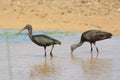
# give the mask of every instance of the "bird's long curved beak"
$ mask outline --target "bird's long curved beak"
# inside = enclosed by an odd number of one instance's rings
[[[71,54],[73,54],[73,51],[71,51]]]
[[[71,47],[71,54],[73,54],[73,49]]]
[[[17,34],[17,37],[22,31],[26,28],[24,28],[20,30]]]

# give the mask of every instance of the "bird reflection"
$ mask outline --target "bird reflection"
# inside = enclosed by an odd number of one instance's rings
[[[32,79],[38,77],[45,77],[48,76],[46,77],[51,76],[54,74],[55,74],[56,70],[56,68],[52,62],[52,58],[49,59],[51,60],[47,60],[47,59],[46,57],[43,64],[37,64],[32,67],[31,72],[31,76],[30,74],[31,78]]]
[[[112,79],[112,72],[111,74],[112,70],[112,65],[113,67],[112,63],[112,59],[106,59],[102,58],[104,59],[99,59],[98,57],[84,58],[86,59],[80,58],[75,57],[77,56],[72,56],[72,62],[73,60],[75,65],[77,61],[77,66],[79,66],[80,71],[83,71],[79,73],[82,73],[82,77],[86,78],[84,79],[87,80],[107,80],[105,79],[110,80]]]
[[[91,59],[96,59],[96,61],[99,57],[99,54],[95,54],[97,55],[95,56],[91,53],[90,59],[93,60]],[[71,54],[71,58],[73,59],[77,58],[75,55]]]
[[[99,57],[99,53],[98,53],[95,55],[94,56],[92,52],[91,54],[90,57],[91,61],[92,59],[96,59],[96,61]],[[75,53],[71,53],[71,58],[73,59],[78,58],[73,54]],[[82,56],[81,54],[80,56]]]
[[[112,73],[112,60],[110,59],[100,59],[102,60],[95,58],[92,59],[88,61],[84,61],[86,60],[81,61],[83,72],[85,75],[84,76],[86,77],[90,80],[96,80],[96,79],[100,80],[100,79],[102,80],[107,78],[108,80],[108,76],[109,76],[109,80],[113,77],[111,77],[110,76],[112,76],[111,71]],[[91,76],[91,79],[88,78],[90,78]],[[104,78],[102,79],[100,78]]]

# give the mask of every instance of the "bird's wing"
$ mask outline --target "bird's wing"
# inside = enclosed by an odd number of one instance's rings
[[[104,32],[100,32],[102,33],[99,33],[95,36],[100,40],[101,40],[109,38],[108,35],[108,33]]]
[[[92,38],[97,41],[97,40],[101,40],[109,38],[109,33],[102,31],[97,31],[92,34],[91,35]]]
[[[90,41],[96,41],[106,39],[111,37],[108,35],[111,35],[107,32],[96,30],[91,30],[86,32],[83,34],[83,38],[84,36],[85,40]]]
[[[44,35],[36,35],[34,36],[33,37],[33,41],[38,44],[41,45],[45,46],[43,45],[49,45],[53,44],[53,39],[51,37]]]

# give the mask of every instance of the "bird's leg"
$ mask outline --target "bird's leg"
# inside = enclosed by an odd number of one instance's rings
[[[97,52],[97,57],[99,53],[99,51],[95,43],[92,43],[95,45]]]
[[[46,57],[46,46],[44,46],[45,54],[44,56]]]
[[[97,53],[99,53],[99,51],[96,45],[95,44],[94,42],[95,48],[96,46]]]
[[[52,53],[54,46],[53,44],[52,47],[52,48],[50,52],[50,56],[52,57],[53,56]]]
[[[92,52],[93,50],[92,43],[90,43],[91,47],[91,56],[93,56]]]

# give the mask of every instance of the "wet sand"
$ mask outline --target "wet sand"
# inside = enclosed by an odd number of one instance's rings
[[[93,58],[91,58],[90,53],[90,44],[86,42],[79,48],[74,52],[73,56],[71,56],[70,51],[70,45],[74,43],[79,41],[80,34],[76,33],[75,37],[74,34],[70,35],[66,35],[68,36],[61,38],[56,38],[59,39],[61,42],[62,40],[62,45],[56,45],[53,51],[53,58],[51,58],[49,54],[51,47],[48,47],[47,50],[47,56],[45,59],[44,54],[44,50],[43,48],[36,45],[29,40],[29,38],[26,39],[22,41],[18,38],[22,37],[26,38],[27,35],[23,36],[21,35],[13,39],[17,40],[15,41],[10,39],[10,36],[8,39],[8,43],[6,42],[7,40],[5,39],[4,41],[0,41],[0,79],[3,80],[9,80],[9,76],[8,71],[9,73],[8,66],[8,61],[7,54],[10,54],[11,58],[12,78],[14,80],[81,80],[119,80],[120,76],[120,53],[119,55],[120,49],[119,50],[120,42],[120,37],[114,37],[111,39],[106,40],[97,42],[97,45],[100,51],[100,53],[98,57],[96,57],[96,51],[94,47],[94,54]]]

